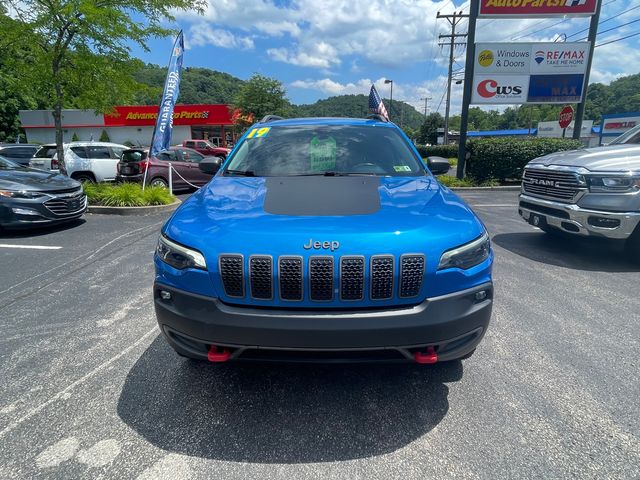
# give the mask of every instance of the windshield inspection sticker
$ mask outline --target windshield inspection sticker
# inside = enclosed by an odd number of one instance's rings
[[[335,138],[331,137],[321,140],[317,137],[315,137],[311,140],[309,149],[310,159],[310,167],[312,171],[326,171],[335,170],[336,166],[336,154],[337,150]]]
[[[261,138],[266,136],[270,130],[270,127],[265,127],[261,128],[255,128],[251,130],[247,136],[248,139],[255,138]]]
[[[411,168],[409,166],[403,165],[399,165],[401,166],[394,166],[394,171],[397,172],[411,172]]]

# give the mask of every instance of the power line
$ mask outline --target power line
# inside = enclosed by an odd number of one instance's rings
[[[622,24],[616,26],[600,32],[598,32],[598,36],[599,35],[609,32],[613,30],[617,30],[618,28],[626,26],[640,21],[640,18],[633,20],[626,23]],[[576,41],[582,41],[588,39],[588,37],[584,37]]]
[[[601,25],[622,15],[629,12],[637,9],[640,8],[640,4],[636,6],[631,8],[606,19],[599,23],[599,25]],[[567,38],[570,38],[578,35],[589,30],[589,28],[585,28],[567,36]]]
[[[524,37],[538,33],[566,22],[572,19],[572,17],[569,17],[550,25],[544,27],[529,33],[523,33],[520,35],[511,38],[512,41],[514,41]],[[610,0],[606,3],[602,4],[603,7],[612,3],[616,2],[618,0]],[[510,37],[505,37],[502,41],[507,39]],[[540,24],[535,24],[534,28],[539,25]]]
[[[629,38],[640,35],[640,31],[617,39],[598,44],[595,48],[599,47],[613,43],[615,43]]]

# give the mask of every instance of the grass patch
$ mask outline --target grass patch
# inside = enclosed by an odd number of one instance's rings
[[[166,205],[174,202],[175,198],[166,188],[160,187],[148,187],[143,191],[140,185],[135,183],[112,184],[104,183],[85,183],[83,186],[88,198],[90,205],[126,207],[161,205]]]
[[[466,177],[460,180],[453,176],[447,175],[441,175],[436,177],[439,182],[443,185],[450,187],[489,187],[498,186],[501,184],[495,179],[489,179],[482,182],[478,182],[474,179],[470,177]]]

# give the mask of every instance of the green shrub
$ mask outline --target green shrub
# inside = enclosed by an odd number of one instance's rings
[[[478,182],[482,182],[493,178],[501,182],[507,179],[517,179],[521,178],[524,166],[530,161],[541,156],[556,152],[577,149],[582,147],[581,142],[577,140],[546,138],[510,139],[487,138],[469,141],[467,146],[470,157],[466,165],[466,173]]]
[[[168,189],[163,187],[151,187],[147,186],[142,194],[143,200],[145,201],[145,205],[164,205],[169,204],[175,201],[175,197],[171,195]]]
[[[472,179],[467,177],[460,180],[454,176],[446,175],[441,175],[436,177],[439,182],[443,185],[450,187],[470,187],[477,186]]]
[[[101,134],[99,138],[99,141],[104,142],[110,142],[110,138],[107,132],[103,129]]]
[[[423,146],[421,145],[416,147],[420,155],[424,158],[430,156],[437,156],[445,158],[457,158],[458,154],[458,145],[443,145]]]
[[[135,183],[114,184],[100,183],[102,184],[86,183],[83,186],[86,194],[91,205],[113,206],[137,206],[164,205],[172,203],[176,199],[166,188],[160,187],[148,187],[143,191],[140,185]]]
[[[74,132],[72,136],[72,137],[71,141],[74,142],[79,141],[79,138],[76,132]]]

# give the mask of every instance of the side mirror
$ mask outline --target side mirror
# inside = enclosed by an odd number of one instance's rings
[[[450,166],[449,162],[446,158],[436,156],[432,156],[427,158],[427,165],[429,169],[433,175],[439,175],[448,173]]]
[[[221,167],[222,161],[219,157],[207,157],[199,162],[199,168],[201,172],[211,175],[215,175]]]

